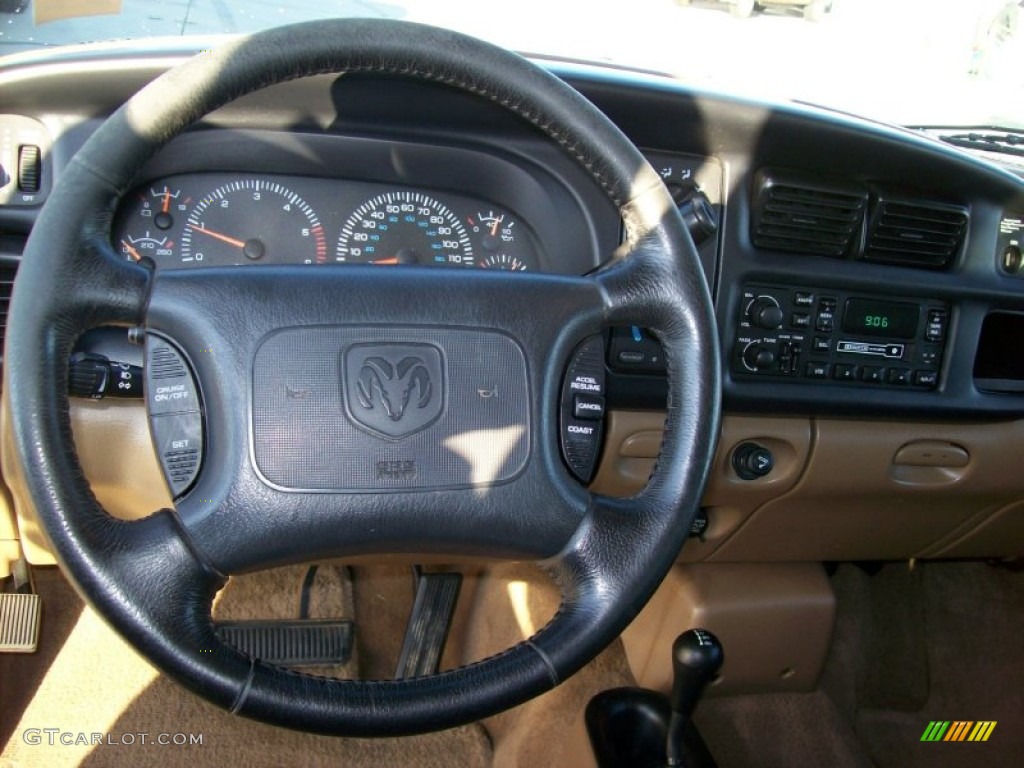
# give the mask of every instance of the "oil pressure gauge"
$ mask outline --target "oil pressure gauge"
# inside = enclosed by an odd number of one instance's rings
[[[478,267],[508,271],[519,271],[536,270],[538,266],[528,233],[520,226],[509,212],[489,209],[485,212],[480,210],[466,218],[470,228],[480,245],[481,256],[478,260]]]

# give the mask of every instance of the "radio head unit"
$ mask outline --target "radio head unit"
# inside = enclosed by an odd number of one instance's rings
[[[941,301],[876,296],[828,289],[757,284],[743,286],[730,367],[735,379],[755,378],[832,385],[933,389],[938,386],[949,317],[949,306]]]

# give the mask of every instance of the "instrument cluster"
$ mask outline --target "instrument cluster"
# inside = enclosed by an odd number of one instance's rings
[[[327,264],[420,265],[453,268],[476,268],[515,271],[540,270],[544,261],[534,234],[521,218],[507,208],[460,194],[365,182],[293,176],[210,173],[172,176],[150,182],[125,198],[115,224],[114,241],[119,251],[129,260],[149,259],[160,269],[259,264]]]

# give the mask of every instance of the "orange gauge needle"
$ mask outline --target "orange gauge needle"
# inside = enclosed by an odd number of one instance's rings
[[[244,248],[245,242],[217,232],[201,227],[194,227],[193,232],[201,233],[239,248]]]
[[[396,265],[400,263],[398,257],[391,257],[389,258],[376,260],[369,262],[376,265]]]
[[[493,223],[491,229],[491,233],[492,237],[496,237],[497,232],[502,219],[496,219]]]
[[[142,257],[139,253],[134,247],[124,240],[120,241],[129,255],[136,261],[140,261]]]
[[[165,188],[165,190],[162,208],[162,212],[166,214],[169,210],[170,200],[171,196],[170,193],[169,188]]]

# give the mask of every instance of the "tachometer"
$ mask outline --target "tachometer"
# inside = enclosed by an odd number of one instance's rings
[[[384,265],[407,264],[465,267],[475,267],[475,259],[471,242],[462,223],[443,203],[425,194],[412,191],[397,191],[382,194],[360,205],[349,217],[342,228],[337,244],[335,258],[339,263],[367,263]]]
[[[203,197],[189,214],[180,242],[180,262],[193,266],[228,265],[258,262],[318,264],[327,262],[327,247],[323,228],[315,212],[300,196],[278,183],[260,179],[242,179],[224,184]]]

